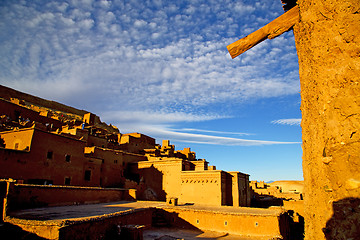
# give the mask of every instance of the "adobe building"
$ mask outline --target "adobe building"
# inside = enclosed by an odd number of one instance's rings
[[[162,147],[158,146],[154,149],[145,149],[148,161],[141,161],[132,165],[132,178],[138,185],[134,185],[138,190],[138,198],[146,200],[158,200],[177,199],[181,203],[191,203],[222,206],[250,206],[249,175],[238,172],[227,172],[219,170],[208,169],[208,162],[202,159],[198,160],[195,159],[195,153],[188,148],[179,151],[175,151],[175,146],[170,144],[169,140],[164,140]]]
[[[196,154],[189,148],[176,151],[175,146],[170,144],[170,140],[164,140],[162,146],[155,143],[155,139],[140,133],[121,134],[116,127],[101,122],[99,117],[90,113],[85,113],[81,122],[77,119],[71,119],[72,114],[67,114],[67,119],[59,129],[49,128],[45,124],[35,123],[31,128],[13,128],[13,130],[0,132],[3,146],[0,150],[7,167],[0,171],[0,178],[12,178],[24,183],[97,187],[116,187],[135,188],[139,199],[164,201],[170,199],[176,199],[180,202],[223,206],[250,206],[249,175],[238,172],[226,172],[219,170],[214,166],[208,166],[208,162],[203,159],[196,159]]]
[[[130,153],[120,150],[116,150],[103,148],[94,146],[95,147],[85,147],[85,157],[90,161],[101,161],[101,173],[100,182],[99,186],[104,187],[124,187],[126,179],[125,174],[128,168],[129,163],[133,163],[146,160],[146,157],[142,155]]]
[[[155,139],[140,133],[130,133],[126,134],[122,134],[120,140],[121,149],[122,149],[128,152],[135,153],[143,153],[144,148],[145,149],[153,148],[156,146]]]
[[[226,172],[219,170],[208,169],[208,161],[195,159],[196,155],[188,148],[175,152],[175,145],[170,145],[167,139],[162,147],[158,145],[152,150],[147,149],[145,155],[138,154],[95,146],[91,147],[86,146],[87,142],[80,136],[78,127],[73,133],[77,135],[70,135],[71,131],[66,131],[66,134],[55,134],[42,129],[35,124],[34,127],[2,132],[0,136],[4,141],[5,148],[0,148],[0,153],[3,157],[3,164],[7,166],[0,173],[1,178],[12,178],[24,183],[37,184],[68,185],[102,187],[129,187],[129,179],[137,183],[133,185],[138,191],[139,199],[164,201],[170,198],[176,198],[181,202],[213,205],[244,206],[250,206],[249,175],[238,172]],[[145,139],[145,143],[137,140],[138,146],[145,146],[154,145],[152,138],[139,134],[131,134],[129,139]],[[131,135],[140,136],[138,138]]]
[[[1,178],[11,178],[21,180],[25,183],[40,184],[73,185],[84,186],[99,186],[100,169],[101,161],[94,161],[90,162],[85,160],[84,154],[85,142],[83,141],[51,133],[34,126],[30,128],[19,129],[11,131],[1,132],[1,137],[5,143],[5,148],[0,149],[2,166],[0,173]]]
[[[57,134],[48,132],[40,126],[35,124],[34,127],[1,132],[0,137],[4,140],[5,148],[0,149],[1,158],[5,167],[0,170],[0,174],[1,178],[11,178],[19,180],[25,183],[40,184],[69,185],[84,186],[123,187],[125,181],[123,173],[130,162],[144,161],[146,158],[142,155],[129,153],[119,150],[108,149],[99,147],[86,147],[87,143],[80,139],[75,138],[70,134]]]
[[[41,123],[49,127],[51,127],[55,129],[63,126],[64,125],[61,121],[41,115],[40,113],[26,107],[22,105],[19,105],[13,102],[0,98],[0,116],[5,116],[8,120],[6,124],[1,124],[0,129],[2,131],[11,129],[9,127],[23,126],[29,122],[31,126],[33,122]]]

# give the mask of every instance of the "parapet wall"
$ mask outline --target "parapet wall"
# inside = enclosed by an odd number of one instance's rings
[[[9,210],[28,208],[51,206],[57,206],[100,203],[108,202],[112,202],[124,200],[136,200],[136,190],[132,189],[110,189],[91,187],[54,186],[37,185],[17,184],[10,184],[8,199],[8,206]]]
[[[279,208],[278,210],[256,209],[252,214],[251,211],[244,213],[233,212],[232,210],[227,211],[221,210],[221,211],[198,209],[183,208],[177,207],[179,208],[161,208],[168,213],[168,221],[172,223],[172,226],[187,228],[196,228],[201,230],[221,232],[244,236],[261,237],[268,237],[268,239],[286,239],[289,233],[289,229],[287,215]]]
[[[159,207],[145,207],[125,210],[123,211],[105,214],[100,216],[93,216],[78,218],[58,220],[28,220],[11,217],[5,218],[6,222],[19,226],[26,231],[37,234],[39,236],[48,239],[87,239],[91,240],[102,239],[142,239],[140,235],[131,237],[121,237],[123,229],[131,226],[139,228],[140,232],[153,226],[165,226],[177,229],[183,229],[220,232],[242,236],[246,238],[251,236],[251,239],[289,239],[289,228],[288,215],[280,208],[269,209],[233,208],[234,207],[213,209],[186,207],[174,206],[176,207],[157,206]]]
[[[36,220],[27,220],[8,217],[5,221],[22,228],[25,231],[38,235],[41,239],[76,240],[81,240],[85,239],[89,240],[108,239],[141,239],[130,236],[119,237],[119,232],[128,226],[138,226],[144,229],[151,227],[153,208],[147,208],[145,209],[133,209],[121,212],[92,217],[74,219],[58,220],[48,220],[44,221]]]

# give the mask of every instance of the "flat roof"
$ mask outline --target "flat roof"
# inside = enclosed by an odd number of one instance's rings
[[[19,210],[8,212],[8,216],[15,218],[30,220],[50,221],[53,220],[55,221],[87,219],[99,216],[110,215],[108,216],[118,213],[127,212],[133,210],[139,210],[149,208],[159,208],[169,210],[177,210],[208,211],[227,214],[250,215],[260,215],[265,216],[274,215],[278,215],[282,213],[282,209],[279,207],[268,208],[268,209],[244,207],[222,206],[199,205],[197,204],[191,205],[183,204],[185,205],[172,206],[165,203],[167,202],[149,201],[139,201],[135,202],[123,201],[118,202],[102,203],[98,204],[76,205],[66,206],[50,207],[27,209]]]

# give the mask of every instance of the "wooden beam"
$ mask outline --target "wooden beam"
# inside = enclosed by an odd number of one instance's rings
[[[299,16],[299,9],[297,5],[263,27],[243,38],[227,46],[227,48],[232,58],[234,58],[238,56],[253,47],[267,38],[272,39],[280,35],[289,30],[298,22]]]

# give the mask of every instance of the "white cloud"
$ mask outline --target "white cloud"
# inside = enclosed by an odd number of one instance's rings
[[[176,112],[172,113],[166,112],[136,111],[137,112],[127,111],[121,112],[101,112],[100,115],[102,121],[118,126],[121,133],[139,132],[153,137],[159,141],[163,139],[170,139],[175,142],[195,143],[204,144],[230,146],[256,146],[267,145],[290,144],[298,144],[301,142],[293,142],[271,141],[253,139],[249,139],[230,137],[227,135],[251,136],[251,133],[229,132],[203,129],[185,128],[173,128],[177,123],[184,122],[199,122],[220,119],[229,118],[229,116],[209,115],[210,114],[199,115],[180,112]]]
[[[240,15],[246,14],[250,14],[255,11],[256,8],[252,5],[249,4],[249,5],[242,3],[244,2],[238,1],[233,5],[233,9],[235,13],[236,12],[238,14],[242,14]]]
[[[197,129],[189,128],[183,128],[181,129],[173,129],[176,131],[196,132],[211,133],[217,134],[234,135],[245,135],[249,136],[247,135],[253,135],[249,133],[233,132],[218,131],[212,130]]]
[[[137,122],[135,123],[164,124],[180,122],[194,122],[214,120],[219,119],[228,118],[228,116],[222,116],[210,114],[206,114],[200,115],[182,112],[169,112],[161,111],[163,112],[157,111],[106,111],[101,113],[102,118],[106,121],[110,121],[112,122],[116,121],[122,123],[126,123],[130,122],[132,123]]]
[[[148,23],[143,20],[137,20],[134,22],[134,26],[136,27],[140,27],[138,28],[146,26],[147,24]]]
[[[291,142],[269,141],[257,140],[249,139],[245,139],[229,137],[210,135],[191,133],[174,131],[170,129],[164,128],[152,128],[152,135],[159,135],[159,134],[163,137],[167,137],[173,141],[185,142],[190,143],[194,143],[209,144],[216,145],[239,146],[254,146],[265,145],[286,144],[298,144],[301,142]]]
[[[265,42],[237,59],[231,60],[226,49],[226,45],[236,40],[240,33],[261,24],[258,11],[268,19],[272,15],[265,12],[270,8],[257,9],[251,1],[232,1],[224,3],[216,1],[185,1],[183,5],[174,2],[160,1],[150,6],[151,2],[136,0],[128,2],[118,1],[103,1],[101,7],[94,1],[86,0],[82,2],[70,0],[67,4],[51,1],[45,6],[40,6],[35,2],[24,4],[9,1],[1,7],[0,28],[3,33],[0,37],[0,83],[24,91],[69,104],[83,106],[90,106],[93,111],[102,110],[102,105],[105,101],[107,110],[120,111],[151,109],[155,111],[169,111],[174,108],[183,113],[195,112],[200,109],[203,111],[214,104],[223,104],[230,105],[254,99],[284,96],[299,93],[299,84],[296,67],[292,63],[296,58],[295,47],[286,45],[286,41],[294,39],[289,35],[270,43]],[[207,14],[188,14],[201,10]],[[274,8],[269,2],[262,5]]]
[[[278,119],[280,120],[275,120],[270,123],[282,125],[290,125],[292,126],[295,125],[300,126],[301,122],[301,119]]]
[[[159,141],[162,139],[170,139],[175,142],[195,143],[212,145],[233,146],[254,146],[269,145],[294,144],[298,144],[301,142],[289,142],[273,141],[269,141],[250,139],[238,138],[222,136],[218,136],[218,134],[222,132],[211,131],[207,131],[196,129],[191,132],[187,131],[189,130],[181,131],[178,129],[173,129],[170,125],[166,125],[132,124],[125,124],[117,125],[117,126],[121,126],[120,131],[124,133],[129,132],[140,132],[153,137]],[[202,134],[201,134],[195,132],[216,133],[217,135]]]

